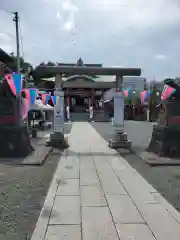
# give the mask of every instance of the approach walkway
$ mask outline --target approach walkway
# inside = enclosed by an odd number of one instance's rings
[[[125,159],[117,155],[116,151],[108,148],[107,144],[89,123],[73,123],[71,134],[69,138],[70,146],[66,153],[62,156],[56,171],[33,235],[31,240],[128,240],[180,240],[180,214],[150,185],[127,163]]]

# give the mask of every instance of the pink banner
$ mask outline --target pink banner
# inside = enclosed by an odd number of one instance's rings
[[[6,76],[5,74],[5,79],[7,82],[13,94],[16,96],[19,94],[20,94],[22,87],[23,79],[21,74],[7,74]]]
[[[42,97],[42,103],[45,104],[46,104],[46,98],[47,94],[46,93],[41,95]]]
[[[7,82],[13,94],[16,96],[16,88],[14,83],[13,76],[12,74],[7,74],[6,76],[5,74],[5,79]]]
[[[124,90],[123,92],[124,92],[125,97],[128,97],[128,90]]]
[[[161,100],[166,101],[164,100],[168,100],[166,99],[171,96],[171,95],[177,90],[165,84],[164,87],[163,91],[161,95]]]
[[[23,99],[23,112],[22,117],[24,120],[27,116],[29,109],[29,105],[30,105],[28,100],[27,99]]]

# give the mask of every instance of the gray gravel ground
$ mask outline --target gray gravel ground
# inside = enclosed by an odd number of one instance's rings
[[[40,212],[43,205],[46,194],[54,172],[56,168],[58,161],[58,156],[50,156],[46,161],[44,165],[40,167],[22,166],[16,166],[1,164],[0,162],[0,240],[25,240],[30,239],[30,235],[31,235],[34,228]]]
[[[29,240],[34,229],[37,221],[47,193],[50,184],[55,170],[61,156],[51,154],[45,162],[43,166],[34,167],[30,166],[23,166],[11,165],[0,162],[0,240]],[[65,125],[65,134],[69,133],[71,130],[71,124]]]
[[[151,167],[147,164],[137,155],[130,153],[120,153],[134,169],[135,168],[150,184],[156,189],[179,211],[180,211],[180,166],[162,167]],[[125,130],[128,134],[129,138],[132,142],[133,147],[136,152],[140,152],[144,150],[148,144],[149,138],[151,137],[152,129],[152,124],[147,122],[141,122],[125,121]],[[112,137],[113,130],[111,123],[94,123],[92,124],[99,134],[106,140]]]

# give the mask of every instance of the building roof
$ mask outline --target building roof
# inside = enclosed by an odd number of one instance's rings
[[[115,77],[113,76],[98,76],[97,74],[97,78],[94,78],[90,76],[86,75],[73,75],[71,76],[67,78],[68,77],[64,77],[63,76],[62,81],[70,81],[78,79],[76,78],[81,78],[85,79],[84,78],[91,81],[100,82],[113,82],[115,81]],[[52,78],[42,78],[43,81],[48,81],[55,82],[55,77],[50,77]]]
[[[108,76],[110,81],[107,81],[107,77],[105,81],[104,80],[104,76],[100,76],[97,78],[93,78],[89,76],[85,75],[74,75],[68,78],[63,78],[62,81],[62,87],[65,88],[102,88],[109,89],[115,87],[115,81],[112,81],[115,79],[111,76]],[[55,82],[55,77],[51,77],[53,78],[44,78],[41,80],[45,81],[50,82]]]

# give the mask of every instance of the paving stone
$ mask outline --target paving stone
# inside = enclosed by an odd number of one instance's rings
[[[112,220],[108,207],[82,207],[82,226],[83,240],[119,240],[119,239],[117,235],[115,227],[112,221]]]
[[[110,162],[110,164],[113,170],[115,170],[121,172],[125,171],[130,170],[130,166],[128,166],[128,163],[122,161],[122,159],[119,155],[118,157],[113,157]]]
[[[116,229],[117,229],[120,240],[156,240],[153,235],[152,233],[146,224],[116,224]]]
[[[155,189],[151,187],[152,186],[147,183],[147,185],[145,181],[143,178],[139,177],[137,173],[133,171],[128,171],[124,172],[118,173],[118,177],[119,177],[121,182],[128,193],[132,198],[134,202],[138,205],[142,203],[158,203],[158,202],[151,193],[156,191]]]
[[[112,195],[127,194],[127,193],[115,174],[110,166],[111,165],[105,165],[101,164],[97,161],[95,161],[97,169],[102,186],[105,193],[106,194]]]
[[[163,205],[159,204],[142,204],[139,208],[145,220],[157,239],[160,240],[170,240],[168,239],[179,240],[180,238],[180,225],[171,215],[165,208]]]
[[[88,170],[93,169],[94,171],[95,168],[93,158],[93,156],[87,156],[83,157],[85,156],[80,156],[79,160],[80,162],[80,168],[83,170]]]
[[[61,178],[75,178],[75,179],[79,178],[79,161],[78,156],[74,155],[76,156],[68,156],[61,164],[61,169],[60,174]]]
[[[100,184],[99,179],[95,170],[91,170],[82,172],[82,170],[80,170],[80,185],[83,186],[88,186],[88,185],[92,186],[90,185],[95,186],[100,186]]]
[[[101,188],[96,186],[81,186],[81,205],[84,206],[105,206],[107,205],[105,197],[103,192]]]
[[[63,179],[59,181],[61,182],[60,183],[58,187],[57,194],[55,195],[80,195],[79,183],[79,179]]]
[[[99,186],[100,184],[99,180],[94,163],[92,157],[93,156],[89,157],[85,156],[87,157],[80,158],[80,185],[94,185]]]
[[[140,188],[147,189],[148,192],[157,192],[157,190],[155,189],[134,169],[121,157],[117,160],[116,158],[116,160],[114,159],[113,163],[111,165],[114,171],[121,181],[122,183],[129,179],[128,183],[130,180],[132,184],[134,181],[138,182],[138,185],[136,185]],[[123,166],[124,164],[124,168]],[[132,180],[133,178],[133,181]]]
[[[65,224],[69,225],[76,224],[80,224],[80,197],[78,196],[57,196],[55,199],[54,205],[52,211],[49,224]]]
[[[134,204],[128,195],[106,195],[109,206],[110,209],[115,223],[144,223],[144,221],[142,217]]]
[[[127,193],[120,182],[116,179],[110,178],[112,179],[102,178],[100,177],[103,189],[105,193],[105,194],[114,195],[126,195]]]
[[[47,232],[45,239],[46,240],[77,240],[81,240],[81,232],[80,225],[51,225],[53,226],[49,226]]]
[[[171,214],[171,217],[172,215],[174,219],[175,217],[176,221],[178,221],[180,224],[180,215],[178,211],[168,202],[167,202],[165,198],[163,198],[161,194],[157,192],[156,192],[152,193],[152,194],[157,201],[164,206],[167,211]]]

